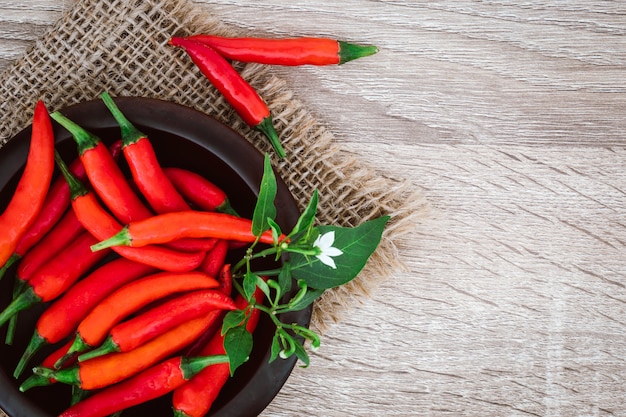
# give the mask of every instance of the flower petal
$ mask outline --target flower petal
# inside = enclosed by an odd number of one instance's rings
[[[316,257],[324,264],[334,269],[336,269],[336,266],[334,260],[330,257],[322,253]]]

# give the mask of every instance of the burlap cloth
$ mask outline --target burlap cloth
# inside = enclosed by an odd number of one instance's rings
[[[262,151],[271,151],[263,137],[246,126],[219,94],[201,75],[181,50],[167,46],[170,36],[197,33],[210,33],[226,35],[244,35],[233,28],[223,24],[210,14],[210,7],[195,5],[189,0],[79,0],[18,60],[0,75],[0,144],[4,143],[20,130],[30,123],[35,101],[42,98],[51,111],[79,102],[97,98],[104,89],[114,95],[154,97],[179,103],[202,111],[226,123],[252,142]],[[277,130],[289,157],[275,166],[303,208],[315,188],[320,192],[319,222],[327,224],[357,225],[366,220],[388,213],[392,217],[380,246],[357,279],[345,286],[329,291],[316,303],[311,327],[319,332],[338,320],[352,306],[366,298],[379,283],[404,267],[397,246],[398,239],[415,228],[416,222],[424,215],[426,204],[407,180],[394,180],[370,169],[355,157],[334,143],[332,134],[304,108],[284,81],[273,75],[270,67],[258,65],[241,65],[236,68],[260,93],[271,109]]]

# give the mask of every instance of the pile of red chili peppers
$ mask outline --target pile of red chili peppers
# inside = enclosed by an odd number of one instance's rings
[[[282,39],[256,38],[229,38],[203,34],[186,37],[172,37],[169,42],[171,45],[183,48],[199,69],[222,94],[249,126],[262,132],[269,140],[279,158],[285,157],[285,152],[273,125],[271,113],[265,102],[248,82],[230,65],[229,60],[251,63],[290,66],[313,65],[321,66],[332,65],[340,65],[350,61],[376,53],[378,49],[371,45],[359,45],[327,38],[313,38],[309,37]]]
[[[31,141],[25,169],[9,204],[0,217],[0,279],[13,264],[17,264],[13,300],[0,314],[0,327],[8,322],[7,343],[11,343],[18,313],[36,304],[49,303],[37,322],[30,341],[13,375],[19,379],[35,354],[46,346],[56,348],[19,387],[21,391],[57,383],[72,384],[76,395],[62,416],[106,416],[173,391],[174,416],[200,417],[206,414],[231,374],[219,327],[226,311],[246,308],[248,301],[233,291],[232,277],[227,259],[228,248],[255,241],[271,243],[277,238],[269,231],[257,237],[252,233],[251,220],[238,216],[230,205],[227,195],[207,178],[179,167],[162,167],[148,137],[137,129],[122,113],[107,92],[100,96],[120,126],[121,140],[108,147],[97,137],[58,112],[50,114],[42,102],[38,102],[34,111]],[[362,47],[332,40],[307,38],[279,40],[241,38],[237,39],[200,35],[187,38],[172,38],[170,44],[183,47],[206,76],[222,91],[248,124],[266,133],[281,158],[285,154],[273,128],[270,112],[256,92],[241,78],[226,59],[282,65],[335,65],[376,52],[375,47]],[[77,144],[78,158],[67,165],[55,151],[52,119],[69,131]],[[252,333],[258,320],[259,310],[252,309],[245,325]],[[130,179],[121,171],[118,159],[123,157],[130,170]],[[172,356],[193,346],[193,357]],[[253,298],[262,303],[263,292],[257,290]],[[62,175],[53,178],[55,161]]]

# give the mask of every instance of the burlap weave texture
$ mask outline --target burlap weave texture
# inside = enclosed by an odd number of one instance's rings
[[[35,101],[42,98],[51,111],[98,97],[105,90],[116,96],[142,96],[168,100],[200,110],[227,124],[247,138],[261,151],[270,151],[263,137],[246,126],[221,96],[197,70],[183,52],[167,45],[170,36],[197,33],[213,33],[227,35],[240,35],[235,29],[222,24],[213,17],[207,7],[201,7],[185,0],[80,0],[63,17],[17,61],[0,75],[0,143],[4,143],[30,122]],[[315,188],[320,192],[319,222],[328,224],[357,225],[363,221],[385,214],[391,215],[392,219],[379,248],[359,277],[348,285],[328,292],[316,304],[312,325],[313,330],[322,331],[385,279],[392,276],[403,267],[395,242],[412,229],[425,212],[425,203],[409,182],[393,180],[371,170],[357,159],[334,144],[332,134],[303,107],[283,80],[276,78],[267,67],[257,65],[237,66],[245,78],[256,88],[272,110],[276,128],[288,154],[286,159],[276,164],[277,170],[290,188],[301,207],[305,206]]]

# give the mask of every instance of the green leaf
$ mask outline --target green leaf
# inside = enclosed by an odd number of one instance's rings
[[[260,236],[262,233],[270,228],[268,221],[268,218],[274,220],[276,216],[276,210],[274,202],[277,192],[277,188],[276,179],[272,167],[269,155],[265,153],[264,166],[264,170],[262,180],[260,186],[259,194],[253,215],[252,224],[252,231],[255,236]]]
[[[302,344],[296,342],[295,345],[295,353],[299,360],[304,364],[299,367],[305,368],[309,366],[310,362],[308,354]]]
[[[269,361],[271,364],[276,358],[277,360],[280,350],[281,350],[280,337],[278,332],[276,332],[273,337],[272,341],[270,358]]]
[[[245,310],[232,310],[227,313],[224,317],[222,325],[221,334],[224,335],[231,329],[240,326],[246,320],[247,316]]]
[[[291,290],[292,282],[292,278],[290,266],[290,262],[286,261],[283,266],[278,276],[278,281],[280,289],[281,296],[287,293]]]
[[[261,279],[258,275],[251,273],[247,273],[244,275],[243,284],[244,295],[246,298],[246,300],[251,300],[253,296],[257,286],[257,282]]]
[[[363,223],[355,228],[332,226],[321,226],[317,227],[320,236],[333,231],[335,238],[332,246],[341,250],[342,254],[332,258],[337,268],[333,268],[323,263],[315,256],[306,257],[298,253],[292,253],[290,259],[292,276],[297,279],[302,279],[311,287],[318,289],[326,289],[343,285],[356,277],[365,265],[367,261],[378,245],[382,237],[382,233],[390,216],[384,216]]]
[[[278,245],[278,240],[282,232],[280,226],[273,220],[269,218],[268,217],[267,221],[272,233],[272,237],[273,239],[274,245]]]
[[[230,370],[231,377],[234,374],[235,370],[249,359],[250,352],[252,351],[253,341],[252,335],[243,325],[238,327],[235,327],[228,330],[224,337],[224,349],[229,358]]]
[[[289,238],[294,236],[309,229],[313,225],[315,218],[319,198],[317,189],[315,190],[308,205],[300,216],[296,224],[293,229],[289,234]]]

